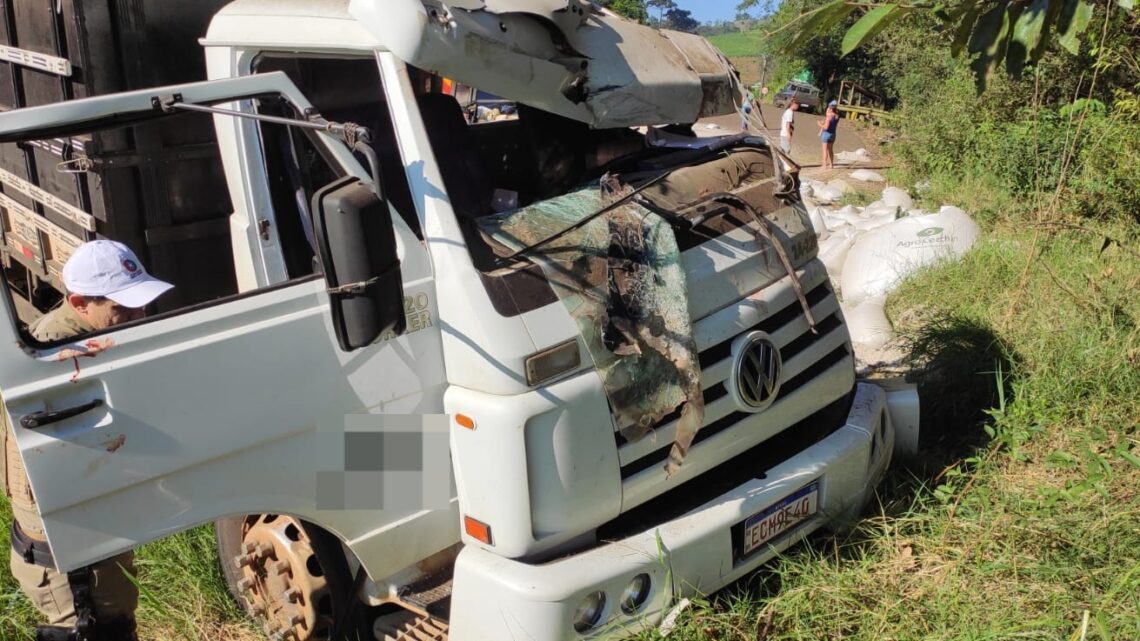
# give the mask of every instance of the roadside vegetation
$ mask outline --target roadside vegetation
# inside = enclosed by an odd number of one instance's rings
[[[266,639],[261,629],[246,618],[228,593],[218,563],[212,526],[205,526],[146,545],[135,552],[140,591],[139,620],[139,638],[148,641],[256,641]],[[0,567],[0,641],[33,641],[35,625],[41,624],[37,614],[10,574],[6,552]],[[0,524],[6,533],[10,527],[11,514],[6,500],[0,497]]]
[[[1131,641],[1140,638],[1140,106],[1140,16],[1110,2],[1092,5],[1091,23],[1075,57],[1054,44],[1017,80],[998,70],[980,96],[969,56],[950,57],[951,37],[933,16],[917,15],[890,27],[852,58],[840,58],[842,37],[859,13],[788,52],[776,54],[786,24],[822,2],[788,0],[762,28],[779,69],[774,86],[803,69],[812,70],[826,93],[848,76],[886,94],[894,109],[880,145],[892,164],[889,181],[910,191],[926,211],[950,203],[969,211],[985,229],[984,238],[962,261],[927,270],[908,282],[888,301],[895,328],[909,340],[913,377],[921,388],[924,429],[923,460],[893,469],[864,519],[848,532],[817,534],[741,584],[696,604],[669,640],[986,640]]]
[[[727,33],[709,36],[708,40],[726,56],[731,58],[755,56],[757,51],[761,49],[765,39],[764,33],[759,30],[750,30],[752,31]]]

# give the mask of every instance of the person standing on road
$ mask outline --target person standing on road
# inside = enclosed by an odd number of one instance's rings
[[[135,611],[138,603],[138,589],[131,580],[135,571],[132,551],[65,574],[58,572],[44,532],[44,528],[6,412],[0,412],[3,425],[5,474],[1,475],[13,512],[10,565],[12,573],[34,605],[48,620],[48,625],[37,627],[35,638],[39,641],[134,641],[136,637]],[[61,305],[31,324],[27,330],[37,341],[48,342],[64,340],[142,318],[145,307],[173,286],[148,274],[135,254],[121,242],[97,240],[80,246],[63,266],[62,275],[67,294]]]
[[[781,120],[780,142],[781,148],[786,154],[791,155],[791,143],[794,131],[794,114],[799,108],[799,102],[792,101],[783,114]]]
[[[839,118],[837,108],[837,102],[833,100],[828,105],[824,118],[818,123],[822,145],[822,155],[821,166],[825,169],[830,169],[834,168],[834,158],[833,145],[836,138],[837,127]]]

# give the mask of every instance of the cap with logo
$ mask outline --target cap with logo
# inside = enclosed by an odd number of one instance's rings
[[[108,240],[96,240],[81,245],[65,263],[62,272],[65,287],[69,293],[107,298],[118,304],[128,308],[142,308],[174,286],[148,274],[136,255],[124,243]]]
[[[838,104],[836,100],[831,100],[828,104],[829,107],[837,107]]]

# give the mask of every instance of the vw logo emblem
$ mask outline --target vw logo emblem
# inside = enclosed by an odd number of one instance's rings
[[[779,392],[782,360],[779,350],[769,335],[763,332],[751,332],[737,338],[732,345],[733,364],[730,377],[726,383],[728,390],[742,410],[750,412],[758,412],[767,408],[775,399]]]

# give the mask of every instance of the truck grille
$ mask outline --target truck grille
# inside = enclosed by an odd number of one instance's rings
[[[699,351],[706,419],[676,477],[666,480],[663,469],[675,435],[679,411],[659,421],[645,438],[630,443],[615,431],[623,483],[623,511],[644,502],[777,435],[817,411],[821,407],[847,395],[854,384],[853,364],[849,350],[849,337],[837,301],[823,269],[814,260],[799,272],[819,333],[812,334],[787,277],[759,291],[736,305],[715,312],[694,323],[694,333]],[[768,333],[780,350],[783,363],[780,389],[774,403],[765,411],[753,413],[741,411],[726,389],[725,382],[731,375],[731,345],[737,336],[754,330]]]
[[[600,526],[596,533],[597,539],[601,541],[619,540],[648,528],[679,517],[754,478],[762,478],[766,471],[778,465],[791,456],[812,446],[844,426],[854,398],[853,390],[786,429],[776,436],[738,454],[714,469],[708,471],[677,489],[659,496],[623,513],[614,519]]]

